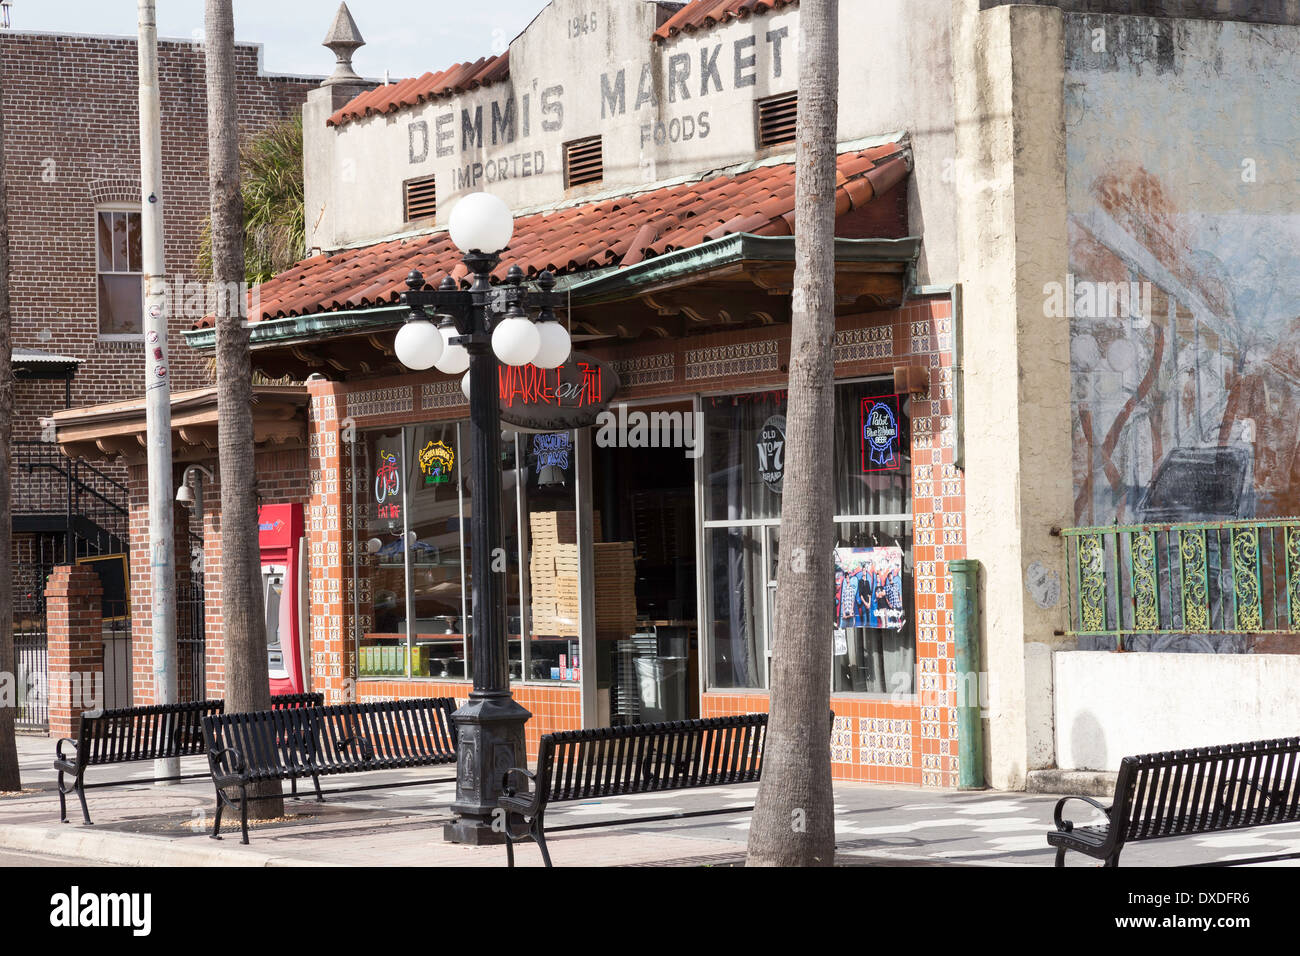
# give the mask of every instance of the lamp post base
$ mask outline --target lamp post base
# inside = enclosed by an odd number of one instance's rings
[[[511,768],[526,767],[526,750],[524,740],[524,725],[531,716],[507,691],[472,691],[466,704],[453,715],[457,732],[458,760],[456,797],[450,808],[459,818],[444,827],[444,841],[472,845],[500,844],[504,842],[504,816],[496,808],[504,776]]]

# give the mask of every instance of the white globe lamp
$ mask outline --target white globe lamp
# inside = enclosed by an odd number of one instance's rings
[[[470,372],[466,371],[461,381],[461,389],[467,400],[471,398],[471,385]]]
[[[425,370],[434,366],[442,355],[444,348],[443,336],[431,322],[421,319],[408,321],[397,333],[394,343],[394,348],[399,361],[406,367],[413,370]]]
[[[554,369],[564,364],[571,352],[571,340],[568,332],[560,322],[552,320],[539,322],[536,326],[539,334],[540,344],[538,351],[532,362],[535,366],[545,369]]]
[[[457,337],[459,333],[453,324],[448,321],[439,326],[439,332],[443,342],[443,349],[440,357],[435,364],[436,368],[443,373],[453,375],[458,375],[468,370],[470,359],[469,354],[463,345],[451,344],[451,339]]]
[[[541,338],[537,326],[527,318],[508,316],[496,324],[492,333],[492,348],[498,359],[505,364],[512,366],[522,366],[533,362],[541,346]]]
[[[513,235],[513,216],[507,204],[496,195],[480,192],[469,194],[461,199],[452,210],[449,222],[449,232],[453,242],[463,252],[497,253],[507,247]]]

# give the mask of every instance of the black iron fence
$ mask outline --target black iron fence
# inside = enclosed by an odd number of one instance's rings
[[[18,712],[14,721],[19,731],[43,734],[49,730],[49,694],[45,650],[45,604],[43,596],[37,606],[22,606],[16,601],[13,626],[13,646],[17,669],[16,691],[18,696]]]
[[[204,578],[202,561],[203,551],[203,537],[192,533],[189,536],[191,560],[188,571],[178,577],[178,691],[180,701],[196,701],[206,699],[206,659]]]

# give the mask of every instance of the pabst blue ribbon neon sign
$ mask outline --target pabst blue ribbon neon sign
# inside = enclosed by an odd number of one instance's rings
[[[861,405],[862,413],[862,455],[864,472],[897,470],[901,463],[899,444],[901,431],[899,423],[899,404],[897,395],[864,398]]]

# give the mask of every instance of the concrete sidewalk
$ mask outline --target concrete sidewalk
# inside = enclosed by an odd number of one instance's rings
[[[250,847],[240,845],[237,821],[220,842],[208,838],[215,795],[204,779],[168,786],[149,785],[150,763],[89,769],[86,782],[129,779],[141,782],[87,791],[93,826],[83,827],[75,796],[69,799],[69,824],[60,824],[50,739],[19,737],[25,794],[0,798],[0,849],[110,864],[148,866],[505,866],[504,847],[473,848],[443,843],[441,833],[455,785],[427,781],[450,777],[449,767],[352,776],[322,781],[328,802],[286,800],[286,819],[252,826]],[[837,862],[841,865],[931,866],[936,865],[1051,866],[1054,853],[1045,845],[1056,797],[1034,794],[966,793],[841,783],[836,783]],[[732,866],[742,862],[756,784],[691,792],[671,792],[561,806],[547,813],[548,843],[556,866]],[[1124,852],[1122,864],[1163,866],[1300,851],[1300,824],[1133,846]],[[734,811],[725,815],[567,831],[566,826],[639,816],[672,814],[720,807]],[[337,788],[402,782],[416,785],[393,789],[328,793]],[[517,850],[519,865],[541,866],[536,847],[528,843]],[[182,773],[204,773],[204,759],[183,760]],[[1094,818],[1086,804],[1072,804],[1080,824]],[[1070,865],[1093,864],[1076,854]]]

